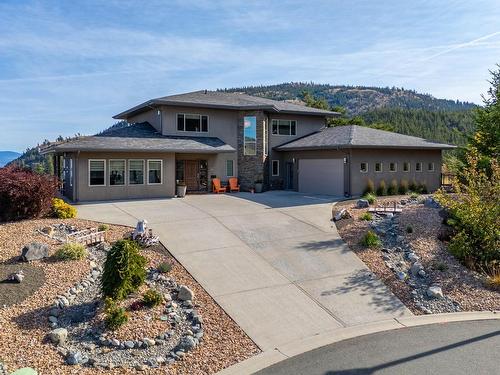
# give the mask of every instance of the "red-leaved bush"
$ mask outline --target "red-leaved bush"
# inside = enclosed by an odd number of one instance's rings
[[[10,221],[40,217],[48,215],[51,211],[52,198],[56,197],[57,189],[57,181],[55,177],[48,175],[39,174],[27,169],[14,166],[8,167],[0,168],[0,221]]]

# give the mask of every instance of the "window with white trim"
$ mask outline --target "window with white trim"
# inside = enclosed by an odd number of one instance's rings
[[[126,164],[125,160],[115,160],[111,159],[113,160],[109,160],[109,184],[112,186],[121,185],[125,185]]]
[[[129,171],[128,173],[129,177],[128,181],[130,185],[140,185],[144,184],[144,160],[132,159],[128,161],[129,167]]]
[[[291,136],[296,135],[296,121],[294,120],[279,120],[273,119],[272,122],[272,134],[275,135],[282,135]]]
[[[105,180],[106,172],[106,160],[95,160],[89,159],[89,186],[105,186],[106,184]]]
[[[367,173],[368,171],[368,163],[366,162],[361,162],[360,165],[360,172],[363,173]]]
[[[392,172],[397,172],[397,163],[393,162],[392,162],[390,163],[389,164],[389,171]]]
[[[433,162],[429,162],[428,165],[428,170],[429,172],[433,172],[435,170],[434,168],[434,164]]]
[[[422,172],[422,163],[420,162],[416,162],[415,167],[415,171],[418,172]]]
[[[177,131],[196,132],[208,132],[208,115],[192,114],[186,114],[180,113],[182,114],[177,114]]]
[[[234,164],[233,160],[226,160],[226,176],[229,177],[234,177]]]
[[[279,160],[272,160],[272,176],[279,176]]]
[[[375,165],[375,172],[382,172],[383,168],[383,166],[381,162],[376,162]]]
[[[408,162],[404,162],[403,165],[403,172],[409,172],[410,170],[410,163]]]
[[[161,184],[162,182],[162,160],[149,160],[147,161],[148,165],[148,184]]]

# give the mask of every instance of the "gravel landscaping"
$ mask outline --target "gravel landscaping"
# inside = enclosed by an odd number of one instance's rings
[[[361,220],[362,215],[368,212],[368,208],[358,208],[355,200],[341,202],[334,207],[335,211],[345,208],[348,214],[342,219],[336,222],[339,233],[349,246],[413,313],[420,314],[466,311],[500,310],[500,293],[487,287],[485,276],[469,269],[463,265],[447,251],[446,243],[438,238],[447,229],[442,223],[443,219],[440,215],[441,210],[433,200],[427,196],[421,196],[414,200],[408,196],[378,197],[376,204],[393,207],[394,203],[402,204],[403,209],[401,213],[393,214],[372,214],[371,220]],[[379,247],[369,248],[362,246],[359,242],[369,230],[377,234],[382,242]]]
[[[99,283],[103,260],[110,245],[88,246],[89,256],[82,260],[60,261],[53,256],[62,243],[43,234],[40,229],[64,222],[66,226],[60,226],[61,231],[97,227],[99,223],[73,219],[64,220],[42,219],[0,225],[0,327],[0,363],[10,370],[28,366],[36,369],[41,373],[134,373],[138,371],[149,373],[169,372],[179,374],[211,374],[258,353],[258,348],[169,253],[160,243],[140,251],[148,259],[146,283],[129,301],[139,301],[144,290],[151,288],[161,293],[166,301],[160,306],[151,308],[129,309],[129,321],[115,331],[107,331],[104,326]],[[31,242],[46,243],[49,249],[47,258],[21,263],[18,259],[24,245]],[[131,228],[111,225],[106,233],[107,241],[113,242],[131,233]],[[22,283],[5,281],[6,277],[22,269],[24,276]],[[168,273],[158,273],[157,266],[166,262],[173,265]],[[50,341],[62,340],[59,347]],[[55,237],[61,233],[50,233]]]

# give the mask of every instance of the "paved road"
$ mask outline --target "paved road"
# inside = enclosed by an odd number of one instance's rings
[[[378,374],[382,375],[397,374],[432,374],[449,375],[470,374],[475,375],[500,374],[500,319],[436,324],[406,328],[363,336],[343,341],[304,353],[281,362],[256,373],[256,375],[291,375],[298,374],[317,375]]]
[[[364,264],[347,247],[340,238],[331,219],[331,197],[304,195],[292,192],[276,191],[259,194],[242,193],[227,195],[189,195],[182,199],[146,200],[79,205],[79,217],[112,223],[133,225],[141,218],[145,218],[169,250],[254,341],[261,348],[265,350],[293,341],[342,327],[405,316],[411,314],[383,284],[373,277]]]

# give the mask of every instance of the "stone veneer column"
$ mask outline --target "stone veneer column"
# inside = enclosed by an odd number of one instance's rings
[[[240,111],[238,119],[238,134],[237,138],[238,144],[238,176],[240,185],[242,190],[249,190],[254,187],[255,181],[260,178],[264,180],[267,176],[265,168],[265,158],[263,140],[264,124],[266,120],[266,117],[263,111]],[[256,118],[257,137],[256,142],[256,155],[244,155],[244,137],[243,122],[245,116],[255,116]]]

